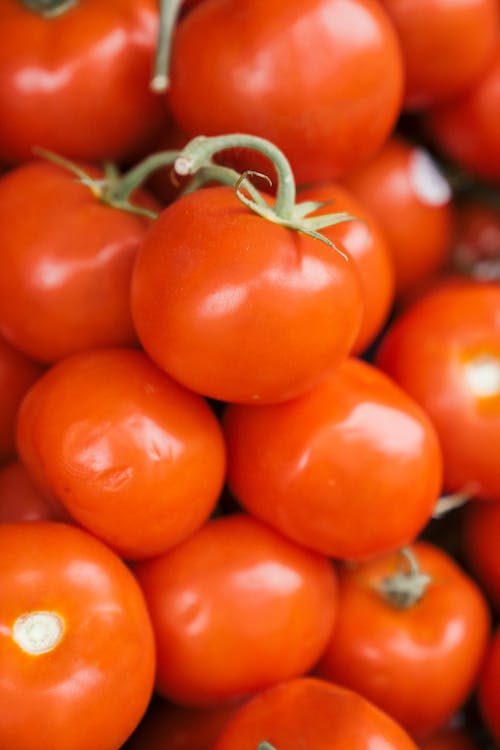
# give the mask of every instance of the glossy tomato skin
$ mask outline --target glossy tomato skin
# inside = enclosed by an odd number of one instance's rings
[[[380,592],[380,586],[389,578],[407,566],[398,553],[340,569],[340,607],[332,637],[317,670],[320,676],[358,692],[388,713],[414,737],[423,738],[442,728],[463,705],[475,686],[489,638],[490,617],[487,601],[479,588],[457,564],[453,558],[435,545],[418,541],[412,548],[421,571],[432,578],[420,601],[404,609],[391,604]]]
[[[495,611],[500,613],[500,549],[498,543],[500,536],[500,503],[476,503],[470,502],[461,510],[460,525],[460,549],[464,556],[468,568],[479,583],[489,599]]]
[[[233,132],[250,133],[264,137],[276,144],[289,157],[298,183],[338,178],[371,156],[390,133],[399,114],[402,97],[402,60],[398,41],[391,23],[383,9],[373,0],[291,0],[245,0],[236,5],[230,0],[206,0],[180,21],[174,40],[169,100],[174,117],[190,136],[201,134],[212,135]]]
[[[183,543],[161,556],[135,564],[134,569],[147,601],[156,637],[158,660],[156,686],[160,694],[179,704],[189,706],[215,706],[253,693],[277,682],[307,672],[319,658],[330,636],[336,614],[336,573],[330,561],[289,541],[257,520],[242,513],[211,520]]]
[[[494,633],[485,658],[482,672],[480,678],[478,689],[478,700],[481,713],[484,720],[495,741],[500,743],[500,692],[499,688],[500,682],[500,630],[498,627]]]
[[[264,739],[275,747],[290,750],[329,750],[336,747],[345,747],[354,750],[366,750],[377,745],[392,750],[416,750],[416,746],[404,730],[392,719],[359,695],[344,688],[313,677],[306,677],[284,682],[260,693],[239,710],[228,722],[215,743],[214,750],[254,750]]]
[[[108,206],[101,202],[67,170],[46,161],[36,161],[13,169],[0,179],[0,243],[2,247],[2,265],[0,271],[0,330],[11,343],[36,360],[51,363],[78,351],[100,346],[134,345],[137,341],[130,310],[129,289],[134,258],[152,220]],[[137,197],[138,203],[156,207],[156,203],[145,192]],[[103,177],[103,171],[86,166],[90,176],[96,179]]]
[[[498,35],[500,20],[499,6],[496,0],[407,0],[403,2],[396,0],[380,0],[383,6],[394,23],[400,38],[405,70],[405,86],[404,107],[411,109],[422,109],[453,96],[468,88],[481,76],[493,57],[499,41]]]
[[[13,346],[0,335],[0,464],[15,457],[15,424],[18,409],[23,397],[32,384],[43,374],[43,368],[41,364],[33,361]]]
[[[140,341],[151,358],[176,380],[197,393],[223,401],[250,403],[266,403],[286,400],[305,391],[317,382],[350,351],[358,331],[362,313],[362,299],[359,279],[354,263],[342,257],[323,242],[266,220],[255,214],[240,202],[230,187],[212,187],[182,197],[165,209],[154,224],[138,253],[132,279],[132,314]]]
[[[410,541],[427,523],[439,493],[441,484],[441,456],[436,434],[430,422],[419,406],[381,372],[365,362],[349,357],[317,387],[301,397],[286,403],[262,407],[229,405],[223,415],[228,455],[227,482],[235,497],[245,509],[300,544],[336,558],[362,558],[392,550]]]
[[[497,447],[500,431],[500,393],[497,374],[500,370],[500,322],[498,316],[500,289],[496,284],[456,280],[451,283],[439,284],[408,307],[392,324],[385,334],[376,356],[376,364],[402,386],[425,410],[433,421],[440,439],[444,460],[444,485],[447,492],[467,491],[482,499],[500,500]]]
[[[377,221],[353,193],[338,183],[325,182],[316,186],[299,191],[299,200],[311,200],[328,203],[323,209],[315,213],[319,215],[328,211],[344,211],[356,218],[322,229],[322,233],[335,244],[345,249],[356,265],[360,278],[363,300],[363,316],[360,328],[351,353],[358,354],[363,352],[378,334],[388,316],[394,299],[395,281],[394,265],[388,243],[382,230]]]
[[[378,222],[387,239],[394,266],[396,279],[396,296],[400,299],[442,268],[448,260],[453,234],[453,218],[450,187],[427,152],[398,136],[393,136],[369,163],[361,167],[346,178],[345,183],[373,215]]]
[[[47,522],[0,524],[0,576],[2,595],[0,605],[0,658],[2,665],[2,679],[0,687],[0,745],[11,750],[110,750],[116,750],[134,729],[145,711],[152,693],[155,663],[154,640],[150,621],[142,594],[133,576],[120,559],[103,544],[82,530],[67,525]],[[42,638],[39,623],[30,642],[20,631],[21,617],[42,613],[62,628],[61,637],[50,642]],[[32,652],[33,643],[47,647],[46,651]]]
[[[123,349],[89,351],[69,357],[56,365],[41,378],[24,399],[18,418],[18,446],[20,456],[36,482],[59,498],[74,519],[127,558],[140,558],[156,554],[178,543],[202,525],[214,509],[223,483],[225,464],[225,451],[221,428],[211,409],[203,399],[180,386],[157,368],[141,351]]]
[[[86,0],[51,18],[45,18],[14,0],[5,0],[0,11],[1,42],[0,47],[0,160],[10,165],[33,159],[33,146],[46,148],[72,159],[94,162],[105,160],[125,160],[143,148],[165,119],[165,103],[150,91],[149,85],[158,26],[158,10],[154,0],[119,0],[104,5],[100,0]]]

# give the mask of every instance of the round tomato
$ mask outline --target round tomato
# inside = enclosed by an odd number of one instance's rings
[[[316,678],[306,677],[283,682],[262,692],[237,711],[225,726],[215,744],[214,750],[256,750],[264,740],[278,750],[328,750],[345,747],[351,750],[369,750],[375,747],[382,747],[386,750],[416,750],[416,746],[403,729],[392,719],[358,694],[346,689]]]
[[[402,561],[400,553],[341,568],[339,572],[340,582],[339,612],[330,642],[317,669],[318,675],[358,692],[392,716],[413,736],[418,738],[428,736],[446,724],[463,705],[475,686],[488,641],[490,620],[488,605],[478,586],[460,569],[453,558],[435,545],[419,542],[412,547],[419,570],[407,570],[407,563]],[[421,575],[429,576],[429,581],[422,580]]]
[[[500,742],[500,628],[498,628],[494,634],[486,656],[479,684],[478,691],[479,706],[485,722],[493,737],[496,742]]]
[[[407,308],[392,324],[383,337],[376,359],[377,364],[400,384],[426,411],[436,427],[443,451],[445,491],[450,492],[468,491],[483,499],[500,500],[500,479],[497,448],[500,435],[500,288],[497,284],[461,280],[437,285]]]
[[[2,665],[0,685],[0,746],[13,750],[116,750],[132,732],[145,711],[153,689],[155,658],[153,633],[144,600],[135,579],[120,559],[99,541],[83,531],[69,525],[46,522],[0,524],[0,661]]]
[[[121,160],[131,157],[144,148],[166,119],[166,104],[151,92],[149,86],[157,35],[158,13],[156,0],[119,0],[103,4],[101,0],[78,2],[35,0],[24,2],[17,0],[1,0],[0,16],[0,160],[12,164],[33,159],[33,146],[46,148],[71,158],[87,161]]]
[[[132,314],[141,343],[153,360],[176,380],[197,393],[223,401],[249,403],[282,401],[305,391],[317,382],[350,351],[357,335],[362,313],[362,297],[357,270],[352,260],[347,260],[322,241],[264,219],[242,204],[230,187],[211,187],[183,196],[166,208],[155,222],[138,252],[132,279]]]
[[[392,137],[370,162],[347,177],[345,183],[374,216],[386,236],[394,265],[396,278],[396,294],[400,299],[442,268],[448,260],[453,234],[453,215],[451,207],[451,188],[426,150],[399,137]]]
[[[173,381],[156,367],[142,352],[123,349],[89,351],[66,358],[46,373],[27,394],[20,409],[18,423],[18,452],[34,480],[60,500],[74,519],[125,557],[138,558],[156,554],[178,543],[202,525],[214,509],[224,480],[225,452],[222,431],[214,414],[206,402]]]
[[[183,543],[163,555],[134,564],[134,571],[146,597],[156,637],[158,663],[156,685],[159,693],[177,703],[189,706],[215,705],[253,693],[277,682],[307,672],[319,658],[329,639],[336,614],[337,582],[335,571],[329,559],[294,544],[255,519],[241,513],[212,520]]]
[[[500,502],[486,503],[476,503],[470,502],[460,511],[460,548],[465,558],[468,568],[478,581],[490,600],[496,612],[500,613],[500,547],[498,543],[500,536]]]
[[[420,407],[385,375],[367,363],[348,358],[320,384],[303,396],[282,404],[263,406],[229,405],[225,411],[224,424],[228,454],[228,484],[236,499],[250,512],[300,544],[337,558],[360,558],[392,550],[411,541],[429,520],[441,487],[441,456],[435,431]]]
[[[174,38],[170,76],[169,102],[175,119],[189,136],[242,132],[261,136],[275,143],[288,156],[299,183],[339,177],[367,159],[378,149],[395,125],[402,102],[403,70],[400,47],[390,19],[376,0],[238,0],[204,0],[178,23]]]
[[[23,464],[16,460],[0,466],[0,523],[25,521],[56,520],[69,521],[69,517],[65,508],[54,498],[45,497],[32,480]]]

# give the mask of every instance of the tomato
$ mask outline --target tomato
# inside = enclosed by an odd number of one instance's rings
[[[453,234],[453,216],[451,206],[451,189],[434,161],[425,150],[400,137],[393,136],[370,162],[346,178],[345,183],[373,215],[377,220],[388,241],[396,274],[396,295],[401,298],[444,266],[448,260]]]
[[[386,750],[416,750],[416,746],[402,728],[392,719],[356,693],[319,679],[308,677],[284,682],[261,693],[246,704],[229,720],[215,744],[214,750],[255,750],[264,739],[278,750],[329,750],[336,747],[354,750],[368,750],[374,747],[382,747]]]
[[[154,639],[145,603],[135,579],[119,558],[100,542],[85,532],[69,525],[46,522],[0,524],[0,660],[2,667],[0,686],[0,746],[15,750],[116,750],[132,732],[145,711],[152,692],[155,662]]]
[[[460,512],[460,549],[464,556],[468,567],[481,586],[491,602],[496,612],[500,613],[500,549],[497,542],[500,537],[500,503],[476,503],[470,502]]]
[[[488,649],[478,687],[478,700],[481,713],[484,720],[495,741],[500,743],[500,692],[499,688],[500,682],[500,628],[497,628]]]
[[[48,8],[47,1],[32,2],[33,10],[18,0],[2,0],[0,14],[1,41],[0,46],[0,160],[12,164],[31,159],[33,146],[43,147],[71,158],[85,161],[122,160],[129,158],[144,148],[166,119],[166,104],[149,90],[149,84],[157,35],[158,13],[155,0],[118,0],[104,4],[99,0],[73,3],[58,14],[46,17],[34,7]],[[51,7],[65,3],[51,2]]]
[[[403,80],[401,52],[395,32],[387,15],[376,0],[250,0],[204,0],[181,20],[175,32],[170,77],[169,102],[174,118],[189,136],[239,132],[259,135],[274,143],[289,157],[298,183],[339,177],[372,156],[393,129],[401,107]]]
[[[362,314],[360,283],[354,263],[344,258],[321,241],[262,218],[240,203],[232,188],[219,186],[205,189],[182,197],[166,208],[155,222],[138,252],[132,278],[132,313],[140,341],[151,358],[172,377],[193,391],[221,401],[266,403],[285,400],[305,391],[317,382],[350,351],[357,334]]]
[[[457,726],[448,726],[439,730],[427,738],[419,742],[420,750],[479,750],[480,746],[473,736],[472,728]]]
[[[380,0],[383,6],[393,21],[400,37],[405,69],[405,108],[427,108],[432,104],[447,99],[469,87],[481,76],[493,57],[499,41],[498,32],[500,20],[500,14],[497,0],[404,0]]]
[[[23,464],[15,460],[0,467],[0,523],[24,521],[56,520],[69,521],[68,514],[64,507],[54,498],[45,497],[35,485]]]
[[[27,394],[19,411],[18,436],[19,454],[35,481],[53,493],[64,505],[74,519],[125,557],[134,558],[156,554],[179,542],[201,526],[214,509],[224,480],[225,456],[222,432],[216,417],[203,399],[180,386],[162,372],[141,352],[123,349],[89,351],[66,358],[46,373]]]
[[[227,482],[235,497],[244,508],[298,543],[336,558],[360,558],[392,550],[412,540],[429,519],[441,487],[441,456],[436,434],[429,420],[418,405],[387,377],[369,364],[352,358],[345,361],[318,386],[303,396],[282,404],[263,406],[229,405],[223,415],[228,455]]]
[[[337,592],[336,574],[330,561],[287,540],[257,520],[242,513],[213,519],[180,545],[162,555],[134,564],[134,571],[146,597],[156,637],[158,664],[156,682],[157,692],[175,702],[189,706],[214,706],[253,693],[279,681],[305,673],[319,658],[329,639],[336,614]]]
[[[480,283],[464,280],[460,282],[438,285],[407,308],[392,324],[383,337],[376,358],[377,365],[397,381],[426,411],[436,427],[443,451],[445,491],[450,492],[468,491],[480,498],[500,501],[500,476],[498,470],[497,446],[500,435],[500,320],[498,313],[500,302],[500,287],[492,283]]]
[[[335,183],[324,183],[315,187],[299,191],[299,200],[310,200],[328,203],[332,203],[336,211],[345,211],[360,221],[347,221],[322,229],[322,233],[333,242],[346,250],[355,263],[360,276],[363,300],[363,314],[361,326],[352,349],[352,353],[359,353],[365,350],[379,332],[388,316],[394,297],[394,269],[391,254],[385,236],[374,217],[350,191]],[[325,213],[333,207],[326,206],[320,211],[313,215]]]
[[[497,51],[493,60],[479,81],[464,93],[450,101],[430,110],[425,117],[425,125],[436,146],[459,166],[483,180],[495,182],[500,179],[500,134],[496,125],[500,118],[500,97],[498,93],[500,86],[500,45],[497,45]]]
[[[41,376],[43,369],[41,365],[31,360],[0,336],[0,463],[13,458],[15,454],[15,422],[19,405],[24,395],[31,385]]]
[[[16,168],[0,179],[0,244],[2,248],[2,265],[0,271],[0,330],[11,343],[34,359],[49,363],[78,351],[99,346],[132,345],[137,341],[130,312],[129,289],[134,258],[151,222],[148,218],[134,215],[102,203],[67,170],[46,161],[36,161]],[[157,205],[145,193],[137,197],[138,204]],[[96,179],[103,176],[102,170],[88,168],[89,175]]]
[[[412,546],[420,574],[430,576],[430,584],[422,586],[421,596],[407,606],[400,604],[401,587],[385,596],[383,586],[399,572],[407,575],[402,584],[409,593],[418,582],[415,573],[412,578],[398,553],[343,568],[339,571],[340,579],[339,612],[330,642],[317,669],[319,676],[358,692],[392,716],[413,736],[419,738],[430,735],[446,724],[463,705],[475,686],[489,638],[489,610],[486,600],[479,588],[456,563],[452,557],[435,545],[419,542]]]
[[[470,197],[466,196],[457,205],[455,221],[455,231],[452,254],[454,265],[461,271],[470,275],[477,280],[497,280],[500,276],[500,210],[493,203],[479,197]]]

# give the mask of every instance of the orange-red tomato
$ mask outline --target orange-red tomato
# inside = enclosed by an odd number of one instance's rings
[[[478,700],[481,713],[484,720],[495,741],[500,743],[500,630],[498,627],[494,634],[484,661],[483,668],[478,687]]]
[[[406,585],[408,591],[412,592],[411,579],[405,578],[399,587],[384,595],[382,587],[398,573],[408,574],[408,565],[398,553],[339,569],[340,587],[339,612],[331,639],[317,670],[320,676],[355,690],[391,715],[413,736],[418,738],[428,736],[446,724],[463,705],[474,689],[489,638],[490,622],[488,604],[480,589],[456,563],[452,557],[435,545],[419,542],[412,547],[421,574],[430,575],[430,582],[420,598],[407,606],[402,601],[401,587]],[[413,585],[420,583],[414,576]]]
[[[69,521],[69,516],[65,508],[54,498],[46,497],[34,483],[23,464],[16,459],[0,467],[0,523],[26,521],[53,520]]]
[[[335,570],[327,558],[305,549],[286,539],[257,520],[241,513],[212,520],[183,543],[162,555],[135,564],[134,569],[147,601],[156,637],[158,663],[156,685],[159,693],[177,703],[189,706],[215,705],[253,693],[275,683],[307,672],[319,658],[330,637],[337,609],[337,583]]]
[[[500,287],[495,284],[463,280],[459,282],[439,284],[408,307],[392,324],[385,334],[376,357],[377,364],[400,384],[426,411],[436,427],[443,450],[445,490],[449,492],[468,491],[483,499],[500,500],[500,478],[497,448],[500,434]]]
[[[441,487],[441,455],[434,428],[418,404],[381,372],[361,360],[347,359],[318,386],[301,397],[282,404],[263,406],[228,405],[223,418],[228,452],[228,484],[236,499],[250,512],[300,544],[337,558],[359,558],[387,552],[411,541],[429,520]]]
[[[453,234],[453,215],[451,207],[451,189],[428,152],[398,136],[393,136],[370,162],[347,177],[345,183],[371,212],[378,222],[387,239],[395,268],[396,280],[396,295],[401,298],[443,267],[448,260]]]
[[[500,614],[500,546],[497,542],[500,538],[500,502],[484,503],[469,502],[460,512],[460,550],[463,554],[468,568],[486,593],[496,612]]]
[[[330,750],[334,748],[348,748],[352,750],[371,750],[379,747],[385,750],[416,750],[416,746],[407,734],[394,720],[356,693],[316,678],[307,677],[284,682],[260,693],[236,712],[223,729],[214,746],[214,750],[254,750],[265,740],[278,750]]]
[[[224,480],[225,452],[221,428],[209,405],[199,396],[183,388],[156,367],[142,352],[124,349],[103,349],[76,354],[61,361],[40,378],[24,399],[18,419],[18,444],[20,456],[36,482],[56,495],[76,521],[128,558],[139,558],[156,554],[178,543],[202,525],[214,509]]]
[[[120,559],[103,544],[85,532],[69,525],[45,522],[0,525],[0,735],[0,747],[14,750],[117,750],[137,725],[146,709],[153,689],[155,658],[153,632],[143,597],[134,577]]]

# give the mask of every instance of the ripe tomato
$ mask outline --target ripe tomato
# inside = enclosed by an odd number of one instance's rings
[[[50,363],[75,352],[99,346],[132,345],[137,341],[130,313],[129,288],[134,258],[152,220],[137,216],[101,203],[86,186],[78,183],[69,171],[46,161],[36,161],[14,169],[0,179],[0,244],[2,248],[2,264],[0,270],[0,331],[15,346],[37,360]],[[151,206],[157,204],[145,194],[139,194],[137,201]],[[96,179],[103,176],[101,169],[88,168],[89,174]]]
[[[480,498],[500,501],[500,475],[498,471],[497,445],[500,438],[500,319],[498,312],[500,305],[500,287],[496,284],[456,280],[452,283],[439,284],[408,307],[392,324],[383,338],[376,357],[377,364],[392,377],[426,410],[438,432],[444,456],[444,482],[446,492],[471,491]]]
[[[367,363],[349,358],[315,388],[299,398],[282,404],[263,406],[229,405],[225,411],[224,424],[228,454],[228,484],[236,499],[250,512],[300,544],[337,558],[360,558],[392,550],[412,540],[428,521],[440,490],[441,482],[441,457],[436,434],[429,420],[418,405],[382,373]]]
[[[365,350],[379,332],[388,315],[393,302],[394,294],[395,276],[393,262],[386,238],[376,220],[357,198],[350,191],[338,184],[325,182],[320,185],[300,191],[298,198],[302,201],[311,200],[320,202],[331,203],[336,211],[345,211],[361,221],[347,221],[322,229],[322,233],[330,239],[334,244],[344,248],[355,263],[360,277],[363,301],[363,313],[361,326],[351,352],[359,353]],[[326,207],[312,215],[321,215],[333,207]]]
[[[162,372],[141,352],[123,349],[89,351],[66,358],[46,373],[27,394],[18,414],[18,453],[36,482],[56,495],[76,521],[128,558],[144,557],[158,553],[178,543],[202,525],[214,508],[224,480],[225,454],[221,428],[209,406],[202,398],[186,390]]]
[[[35,485],[23,464],[16,460],[0,466],[0,523],[26,521],[53,520],[69,521],[69,516],[65,508],[54,498],[45,497]]]
[[[134,569],[147,601],[156,637],[158,663],[156,685],[159,693],[177,703],[192,706],[215,705],[253,693],[279,681],[305,673],[319,658],[329,639],[336,614],[337,576],[330,561],[287,540],[257,520],[240,513],[212,520],[183,543],[163,555],[134,564]]]
[[[72,526],[47,522],[0,524],[0,662],[2,666],[0,685],[0,746],[13,750],[116,750],[132,732],[145,711],[152,692],[155,666],[154,639],[145,603],[134,577],[118,557],[92,536]]]
[[[466,196],[456,205],[455,224],[455,229],[452,256],[454,266],[464,273],[471,275],[476,280],[498,280],[500,276],[500,209],[492,203],[480,198]]]
[[[500,549],[498,542],[500,535],[500,503],[476,503],[470,502],[462,509],[460,515],[460,547],[469,570],[478,581],[492,604],[496,612],[500,613]]]
[[[414,743],[402,728],[392,719],[359,695],[351,691],[316,678],[307,677],[283,682],[260,693],[235,713],[225,726],[215,744],[214,750],[255,750],[264,739],[278,750],[330,750],[337,747],[353,750],[369,750],[375,747],[382,747],[386,750],[416,750]]]
[[[484,720],[488,728],[496,742],[500,742],[500,632],[500,628],[497,628],[493,636],[488,649],[478,687],[478,697],[480,710]]]
[[[205,0],[185,16],[178,25],[174,39],[169,100],[174,117],[189,136],[239,132],[259,135],[275,143],[288,156],[299,183],[339,177],[371,156],[380,146],[394,127],[401,107],[403,79],[401,53],[395,31],[385,12],[376,0],[254,0]]]
[[[111,4],[96,0],[72,3],[60,13],[45,17],[41,11],[65,2],[31,1],[32,8],[17,0],[2,0],[0,12],[0,112],[0,160],[12,164],[32,159],[32,146],[44,147],[71,158],[89,161],[128,159],[146,145],[166,118],[165,103],[150,91],[149,85],[157,34],[158,14],[156,0],[116,0]]]
[[[24,395],[29,388],[43,372],[42,366],[32,361],[0,336],[0,463],[13,458],[15,454],[15,423],[18,409]]]
[[[498,32],[500,20],[500,14],[497,0],[404,0],[380,0],[395,25],[401,42],[405,71],[405,98],[404,103],[406,108],[428,108],[431,104],[447,99],[469,87],[481,76],[493,57],[499,41]]]
[[[347,177],[345,183],[375,217],[386,236],[394,265],[396,277],[396,295],[401,298],[443,267],[448,259],[453,233],[453,222],[450,187],[427,152],[399,137],[392,137],[378,153],[372,161]]]
[[[430,582],[420,598],[406,606],[400,605],[401,587],[385,595],[381,589],[396,574],[406,574],[402,585],[411,593],[420,582],[408,572],[398,553],[343,568],[339,571],[340,579],[339,612],[330,642],[317,669],[318,675],[358,692],[392,716],[413,736],[419,738],[430,735],[446,724],[463,705],[474,688],[489,638],[489,609],[485,598],[477,585],[461,570],[452,557],[435,545],[421,542],[414,544],[413,549],[420,573],[430,576]]]
[[[211,187],[182,197],[166,208],[155,222],[138,253],[132,279],[132,314],[141,343],[154,361],[180,383],[198,393],[223,401],[264,403],[285,400],[305,391],[317,382],[350,351],[357,334],[362,313],[360,284],[355,266],[319,240],[261,218],[241,203],[230,187]]]

